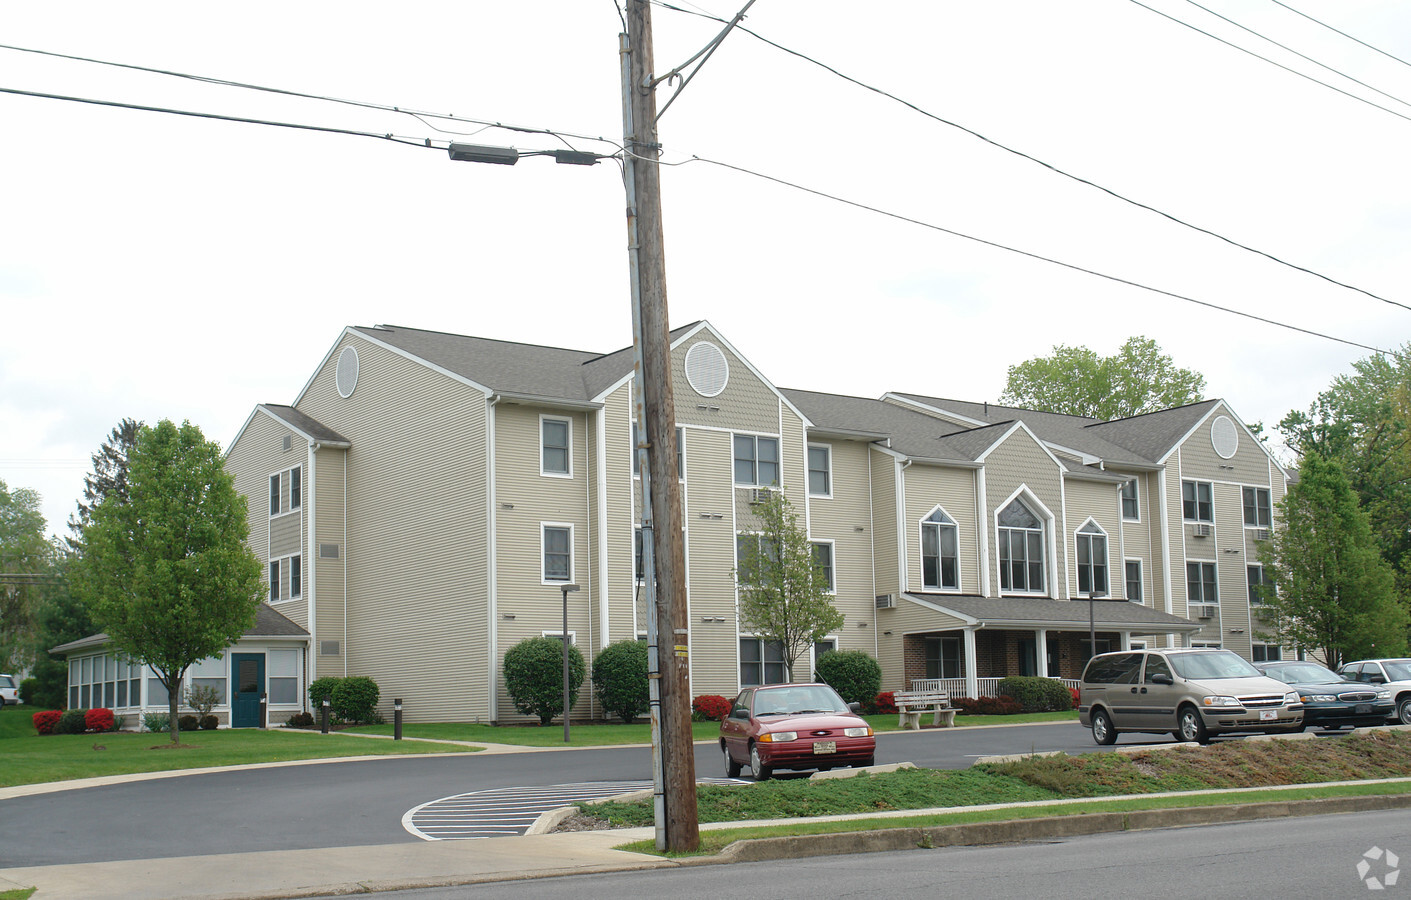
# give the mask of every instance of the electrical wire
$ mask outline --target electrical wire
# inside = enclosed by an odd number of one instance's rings
[[[1120,201],[1162,217],[1175,224],[1188,228],[1279,264],[1390,305],[1411,311],[1411,305],[1387,298],[1369,290],[1350,284],[1258,249],[1134,199],[1081,176],[1076,175],[1018,149],[1011,147],[956,122],[942,117],[894,94],[850,76],[827,64],[769,39],[742,25],[738,25],[737,29],[776,49],[819,67],[848,82],[893,101],[937,122],[959,130],[990,145],[1047,169],[1054,173],[1102,192]],[[663,0],[654,0],[654,4],[672,11],[724,21],[718,17],[681,8]]]
[[[859,209],[1022,256],[1153,293],[1315,337],[1370,351],[1377,354],[1399,356],[1396,352],[1246,312],[1094,270],[1082,266],[971,235],[938,225],[835,195],[780,178],[721,161],[694,156],[689,159],[660,165],[681,166],[697,162],[704,163],[740,173]],[[651,162],[645,157],[635,157]]]
[[[1269,1],[1342,36],[1375,52],[1404,65],[1411,67],[1411,63],[1357,38],[1278,0]]]

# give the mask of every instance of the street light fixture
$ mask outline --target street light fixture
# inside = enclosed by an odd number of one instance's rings
[[[576,583],[561,584],[563,619],[562,631],[563,689],[563,710],[564,742],[569,744],[570,736],[570,670],[568,616],[568,593],[577,592],[581,589]]]

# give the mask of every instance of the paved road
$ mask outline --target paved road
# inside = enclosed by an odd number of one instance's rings
[[[264,850],[370,845],[419,840],[402,827],[402,818],[413,808],[439,798],[478,791],[594,781],[650,780],[650,754],[648,748],[606,748],[508,754],[389,759],[232,771],[82,789],[0,801],[0,867],[167,857]],[[878,763],[910,761],[927,768],[959,768],[969,766],[978,755],[1055,749],[1084,753],[1096,749],[1088,733],[1075,723],[881,734],[877,754]],[[696,746],[697,776],[725,776],[717,746],[706,744]],[[1170,740],[1125,735],[1120,743],[1162,743]]]
[[[1403,810],[1085,836],[1035,843],[835,856],[718,866],[686,867],[399,892],[389,895],[402,900],[477,900],[538,900],[545,897],[611,897],[615,900],[717,900],[722,896],[932,898],[958,894],[970,900],[1011,900],[1018,897],[1081,897],[1085,900],[1155,900],[1217,897],[1223,900],[1265,900],[1270,897],[1368,898],[1406,896],[1411,883],[1411,819]],[[1364,881],[1377,878],[1377,890]]]

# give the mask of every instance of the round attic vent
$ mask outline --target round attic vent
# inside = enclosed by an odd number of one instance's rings
[[[344,348],[340,354],[336,368],[335,383],[339,394],[343,399],[351,396],[356,386],[359,373],[359,358],[356,349],[350,346]]]
[[[718,346],[707,341],[702,341],[695,344],[687,351],[685,359],[685,373],[690,386],[702,397],[716,397],[726,388],[729,376],[729,365],[724,353]]]
[[[1239,442],[1238,431],[1231,419],[1222,415],[1215,419],[1211,427],[1211,442],[1216,453],[1223,459],[1229,459],[1235,455]]]

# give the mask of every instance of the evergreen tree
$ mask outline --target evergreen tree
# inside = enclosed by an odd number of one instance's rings
[[[68,523],[70,534],[66,541],[71,551],[80,552],[82,545],[83,531],[92,518],[93,510],[109,496],[115,496],[125,502],[128,496],[127,483],[128,461],[143,423],[125,417],[110,433],[107,439],[91,457],[93,467],[91,472],[85,475],[83,500],[79,502],[76,513],[70,516]]]

